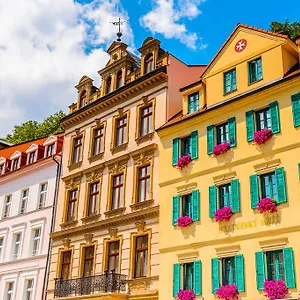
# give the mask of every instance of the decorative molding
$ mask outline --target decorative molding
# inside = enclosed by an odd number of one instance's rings
[[[109,234],[111,239],[113,239],[117,238],[118,229],[116,228],[109,228],[108,231]]]
[[[64,248],[66,249],[70,248],[70,244],[71,240],[70,238],[63,238],[62,240]]]
[[[237,175],[235,171],[231,172],[230,172],[223,174],[215,176],[213,178],[214,183],[218,185],[224,184],[229,182],[233,179],[237,177]]]
[[[96,118],[95,121],[97,127],[102,125],[101,118]]]
[[[144,96],[143,95],[142,100],[144,104],[144,105],[148,105],[149,101],[148,96]]]
[[[130,206],[132,209],[133,210],[148,208],[150,206],[154,203],[154,199],[149,199],[144,201],[138,202],[136,202],[130,205]]]
[[[177,254],[178,260],[178,261],[180,264],[194,262],[199,256],[199,252],[197,251],[191,251],[193,252],[189,252],[181,254]]]
[[[275,239],[264,241],[259,242],[261,247],[262,251],[269,251],[280,250],[286,247],[288,243],[288,238],[277,238],[279,239]]]
[[[145,221],[139,221],[135,222],[135,225],[137,229],[138,233],[143,233],[145,231],[145,227],[146,223]]]
[[[240,246],[238,245],[235,245],[227,247],[216,248],[217,255],[219,258],[223,258],[237,255],[240,251]]]
[[[127,168],[128,161],[129,159],[129,155],[124,155],[126,156],[123,156],[114,160],[112,160],[108,163],[106,165],[108,168],[108,173],[114,175],[120,173],[125,169]]]
[[[157,149],[158,145],[156,144],[152,144],[145,147],[134,151],[130,153],[135,165],[141,165],[150,162],[154,158],[155,150]]]
[[[128,281],[128,286],[130,290],[150,290],[151,278],[147,277],[145,278],[141,278],[133,279]]]
[[[72,189],[76,187],[81,184],[81,175],[80,177],[78,176],[79,177],[74,177],[66,181],[65,182],[66,189]]]
[[[88,245],[92,244],[93,236],[93,234],[91,233],[87,233],[83,235],[85,236],[84,237],[86,241],[87,246]]]
[[[90,183],[91,182],[96,181],[101,179],[103,174],[103,168],[97,170],[97,169],[85,174],[86,178],[86,182]]]
[[[257,174],[263,174],[269,172],[275,171],[276,168],[281,164],[281,160],[280,159],[276,159],[274,160],[268,161],[260,164],[254,165],[255,170]]]
[[[186,185],[180,186],[176,188],[179,195],[183,195],[191,193],[192,191],[196,189],[197,185],[197,183],[195,182],[187,184]]]
[[[79,137],[81,135],[80,128],[76,128],[74,131],[76,137]]]

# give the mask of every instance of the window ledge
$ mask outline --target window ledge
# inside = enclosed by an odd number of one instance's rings
[[[105,212],[103,213],[108,216],[124,212],[126,209],[125,207],[120,207],[120,208],[109,210]]]
[[[96,155],[90,156],[89,155],[88,159],[90,163],[98,160],[102,159],[104,155],[104,152],[102,152]]]
[[[74,220],[70,221],[66,221],[60,224],[60,225],[62,228],[75,226],[78,222],[78,220]]]
[[[141,209],[145,207],[149,207],[152,203],[153,205],[154,199],[149,199],[141,202],[137,202],[130,205],[131,208],[135,210],[137,209]]]
[[[147,141],[152,140],[153,136],[154,136],[154,132],[151,132],[145,135],[141,136],[140,136],[135,139],[137,144],[139,145],[139,144],[144,142]]]
[[[71,171],[75,169],[78,168],[82,165],[82,161],[79,162],[70,164],[67,166],[70,172]]]
[[[263,78],[259,79],[250,83],[249,81],[248,86],[250,86],[258,82],[263,80]]]
[[[86,222],[85,223],[94,221],[99,219],[101,215],[102,214],[95,214],[93,215],[86,216],[82,218],[81,217],[82,222]]]
[[[121,145],[112,147],[111,150],[112,154],[114,154],[118,152],[122,151],[126,149],[128,145],[128,142],[125,143]]]
[[[233,90],[225,93],[224,92],[223,96],[226,96],[233,93],[237,91],[237,88]]]

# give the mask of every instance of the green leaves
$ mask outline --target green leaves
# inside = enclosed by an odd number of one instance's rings
[[[300,22],[297,21],[292,23],[288,20],[287,19],[284,23],[275,21],[272,21],[270,25],[270,30],[277,33],[288,35],[291,39],[295,39],[298,34],[299,36],[300,32]]]

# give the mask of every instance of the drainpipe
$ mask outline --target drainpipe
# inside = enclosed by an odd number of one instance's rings
[[[51,223],[50,234],[53,233],[55,224],[56,215],[56,211],[58,195],[59,187],[59,183],[61,172],[61,167],[62,165],[61,160],[61,156],[63,155],[57,154],[56,156],[52,156],[53,161],[57,164],[56,180],[55,184],[55,188],[53,204],[52,211],[52,218]],[[44,277],[43,286],[42,296],[42,300],[46,300],[47,293],[47,289],[49,278],[50,269],[51,257],[52,240],[53,239],[49,238],[48,250],[46,264]],[[55,158],[59,156],[60,158],[58,161],[57,158]]]

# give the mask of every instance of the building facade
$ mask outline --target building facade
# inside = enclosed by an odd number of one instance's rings
[[[108,50],[109,60],[106,66],[98,72],[102,80],[101,88],[94,87],[92,79],[84,76],[76,87],[78,94],[77,101],[70,106],[70,112],[62,121],[65,132],[62,178],[60,186],[55,231],[51,236],[53,240],[50,275],[48,289],[48,299],[60,298],[67,299],[158,299],[159,262],[158,257],[158,224],[159,206],[157,173],[158,169],[158,139],[155,129],[163,125],[182,105],[180,92],[173,87],[183,86],[196,80],[203,67],[186,65],[162,49],[158,40],[148,37],[139,50],[140,58],[128,51],[126,44],[114,41]]]
[[[63,137],[54,135],[49,137],[13,146],[0,150],[0,298],[4,300],[29,300],[42,299],[42,293],[45,282],[45,272],[49,247],[49,236],[52,219],[54,197],[57,181],[58,164],[51,158],[62,150]]]
[[[158,130],[160,141],[159,148],[160,158],[159,162],[160,208],[159,240],[160,262],[159,299],[176,299],[180,290],[193,290],[197,299],[217,299],[217,292],[220,287],[234,284],[239,293],[239,299],[266,300],[264,289],[265,281],[283,281],[289,292],[284,298],[298,299],[300,286],[300,230],[298,214],[300,207],[299,165],[300,159],[300,88],[299,47],[286,36],[239,24],[204,71],[200,80],[181,89],[184,110]]]

